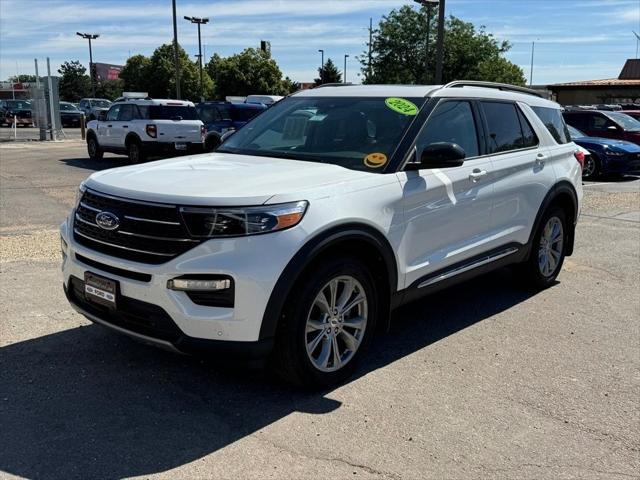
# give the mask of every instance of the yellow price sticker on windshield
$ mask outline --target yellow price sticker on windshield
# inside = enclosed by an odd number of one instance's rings
[[[371,153],[364,158],[364,163],[367,167],[372,168],[379,168],[385,165],[387,161],[387,156],[383,153]]]
[[[398,113],[405,115],[412,116],[417,115],[418,111],[418,107],[413,103],[408,100],[402,98],[394,97],[390,97],[385,100],[386,106]]]

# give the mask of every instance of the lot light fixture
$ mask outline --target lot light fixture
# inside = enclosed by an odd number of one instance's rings
[[[101,35],[97,34],[92,34],[86,33],[76,32],[76,35],[80,36],[80,37],[88,40],[89,45],[90,61],[89,65],[90,77],[92,89],[92,96],[95,97],[96,95],[95,82],[95,78],[93,65],[92,54],[92,40],[96,39]]]
[[[417,3],[426,8],[427,14],[426,40],[425,57],[425,80],[424,80],[426,84],[430,83],[429,66],[430,35],[431,25],[432,11],[432,7],[436,7],[440,4],[440,0],[413,0]]]
[[[320,49],[317,51],[321,53],[321,60],[320,79],[322,85],[324,82],[324,50],[322,49]]]
[[[343,83],[347,84],[347,59],[349,56],[349,54],[345,54],[344,56]]]
[[[204,100],[203,81],[202,51],[201,36],[201,25],[209,23],[209,18],[184,16],[184,19],[192,23],[197,24],[198,34],[198,42],[199,52],[198,56],[199,62],[200,91],[201,100]]]

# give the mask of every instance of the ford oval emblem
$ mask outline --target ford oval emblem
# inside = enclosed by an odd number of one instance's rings
[[[120,221],[118,217],[114,214],[110,212],[106,211],[102,211],[97,214],[95,220],[97,225],[101,228],[105,230],[114,230],[119,227]]]

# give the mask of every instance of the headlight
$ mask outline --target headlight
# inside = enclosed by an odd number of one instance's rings
[[[618,157],[626,155],[626,152],[610,149],[612,148],[609,148],[605,149],[605,154],[609,156],[616,156]]]
[[[75,204],[76,209],[86,189],[84,182],[82,182],[79,186],[78,190],[76,193]]]
[[[303,217],[308,206],[308,201],[299,201],[290,203],[239,208],[214,208],[182,207],[180,210],[186,226],[191,236],[209,238],[252,235],[277,231],[292,227],[298,224]]]

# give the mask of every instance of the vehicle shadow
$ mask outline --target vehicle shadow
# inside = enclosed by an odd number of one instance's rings
[[[330,391],[308,392],[291,389],[259,372],[229,370],[228,366],[177,355],[140,344],[95,325],[72,329],[0,348],[0,445],[0,470],[26,478],[120,478],[161,472],[197,460],[295,412],[304,412],[321,415],[340,408],[341,403],[326,396]],[[390,332],[376,339],[352,381],[530,298],[531,293],[515,288],[508,269],[490,274],[405,307],[395,313],[396,321]]]
[[[66,158],[57,160],[67,165],[72,167],[96,171],[129,165],[128,160],[126,156],[109,156],[99,160],[93,160],[87,157],[81,158]]]

